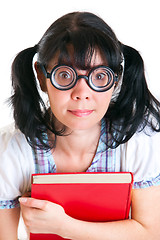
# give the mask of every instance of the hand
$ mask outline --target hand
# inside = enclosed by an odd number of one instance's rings
[[[36,233],[50,233],[55,234],[62,235],[63,231],[64,231],[63,226],[65,226],[65,222],[68,220],[69,216],[65,214],[64,209],[59,205],[48,201],[35,199],[33,198],[27,197],[23,197],[19,199],[21,205],[22,215],[25,224],[29,232]]]

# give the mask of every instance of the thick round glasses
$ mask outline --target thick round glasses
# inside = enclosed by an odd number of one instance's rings
[[[88,75],[78,75],[76,71],[73,67],[65,65],[57,65],[52,69],[51,73],[48,73],[43,65],[41,65],[41,68],[46,78],[50,78],[52,85],[56,88],[60,90],[68,90],[74,87],[79,79],[84,78],[91,89],[98,92],[103,92],[109,90],[114,84],[118,79],[110,68],[106,66],[99,66],[91,69]]]

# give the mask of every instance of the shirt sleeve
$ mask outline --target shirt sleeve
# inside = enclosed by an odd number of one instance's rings
[[[128,171],[133,173],[134,177],[134,184],[133,188],[137,189],[138,188],[147,188],[145,187],[160,185],[160,132],[151,132],[151,130],[147,129],[145,129],[145,131],[135,133],[133,137],[125,144],[124,143],[121,147],[121,161],[122,171]]]
[[[0,135],[0,207],[1,209],[5,208],[9,208],[18,207],[19,205],[18,201],[18,197],[22,195],[25,192],[29,190],[31,181],[31,175],[34,170],[33,160],[33,156],[31,148],[24,136],[19,130],[15,130],[13,126],[6,129],[1,130]]]

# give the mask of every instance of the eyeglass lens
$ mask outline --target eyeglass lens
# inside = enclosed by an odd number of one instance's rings
[[[60,66],[56,68],[54,72],[53,70],[52,77],[52,81],[56,81],[56,82],[59,86],[63,86],[65,87],[71,85],[73,82],[75,78],[76,80],[76,74],[72,68],[65,66]]]
[[[108,69],[102,68],[98,68],[94,70],[93,70],[90,75],[90,78],[94,86],[95,85],[97,87],[104,87],[108,85],[113,79],[113,77],[111,73],[111,72],[108,71]]]

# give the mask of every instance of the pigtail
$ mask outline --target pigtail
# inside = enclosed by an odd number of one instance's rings
[[[44,121],[43,118],[42,105],[44,109],[45,106],[39,94],[35,77],[33,70],[32,64],[34,55],[37,51],[37,46],[23,50],[19,53],[14,60],[12,67],[12,76],[11,74],[12,80],[13,94],[10,100],[14,111],[13,112],[14,117],[16,126],[24,133],[28,141],[31,140],[34,142],[35,136],[40,136],[43,131],[42,125]]]
[[[37,82],[34,73],[32,63],[33,65],[33,58],[37,50],[38,46],[36,45],[35,47],[29,48],[22,51],[17,55],[12,65],[12,80],[13,94],[10,99],[11,104],[13,108],[13,113],[16,125],[26,137],[27,140],[32,147],[36,147],[41,148],[47,150],[54,147],[55,142],[48,140],[44,137],[44,133],[45,135],[48,129],[50,131],[47,133],[53,133],[56,135],[63,135],[64,129],[57,131],[55,128],[53,120],[53,115],[50,110],[46,106],[38,91]]]
[[[160,103],[154,97],[150,92],[147,85],[145,77],[143,60],[138,51],[126,45],[122,45],[122,50],[124,58],[124,62],[125,62],[123,79],[120,93],[115,103],[111,105],[108,111],[108,115],[107,115],[110,120],[110,130],[112,134],[114,141],[116,142],[115,146],[116,146],[129,140],[137,130],[143,130],[146,125],[150,125],[154,131],[160,131],[160,116],[159,112],[160,108]]]

